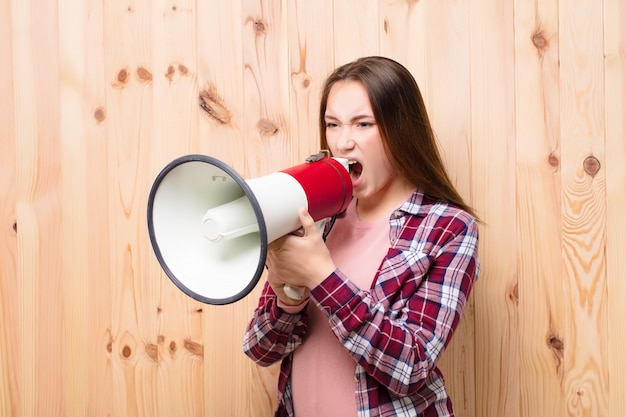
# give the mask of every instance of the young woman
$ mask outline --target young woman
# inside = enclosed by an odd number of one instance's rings
[[[320,107],[321,148],[350,161],[354,197],[345,214],[337,218],[325,241],[307,211],[300,212],[303,234],[286,236],[272,243],[267,258],[267,281],[245,335],[244,352],[264,367],[282,360],[276,416],[316,417],[361,416],[454,416],[453,408],[437,363],[456,328],[478,274],[476,216],[455,190],[444,168],[418,86],[408,70],[395,61],[381,57],[365,57],[337,68],[325,82]],[[282,289],[286,285],[306,288],[304,300],[293,300]]]

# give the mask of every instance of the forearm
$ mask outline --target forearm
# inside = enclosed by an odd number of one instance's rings
[[[293,351],[302,341],[306,328],[307,323],[306,308],[298,313],[288,313],[278,307],[276,297],[270,287],[266,284],[258,306],[254,313],[252,318],[248,325],[245,333],[243,347],[244,353],[256,362],[263,366],[269,366],[282,359]]]

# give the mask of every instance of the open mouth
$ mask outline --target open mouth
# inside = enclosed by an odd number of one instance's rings
[[[352,181],[356,180],[361,176],[363,167],[362,166],[359,162],[355,161],[349,161],[349,170]]]

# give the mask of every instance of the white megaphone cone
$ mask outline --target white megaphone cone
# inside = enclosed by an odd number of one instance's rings
[[[352,185],[347,166],[347,160],[329,157],[321,153],[307,159],[306,163],[261,177],[246,181],[231,168],[219,160],[203,155],[188,155],[174,160],[163,169],[154,182],[148,199],[148,228],[153,249],[161,266],[168,276],[181,290],[194,299],[209,304],[225,304],[237,301],[253,290],[264,270],[268,244],[279,238],[300,228],[298,211],[305,207],[316,222],[340,214],[347,208],[352,196]],[[297,299],[299,294],[295,289],[285,288],[290,296]]]

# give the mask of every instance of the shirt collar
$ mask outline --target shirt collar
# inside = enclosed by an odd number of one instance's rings
[[[408,199],[402,205],[396,212],[403,212],[419,217],[425,217],[431,210],[436,201],[426,196],[423,192],[419,190],[415,190]]]

